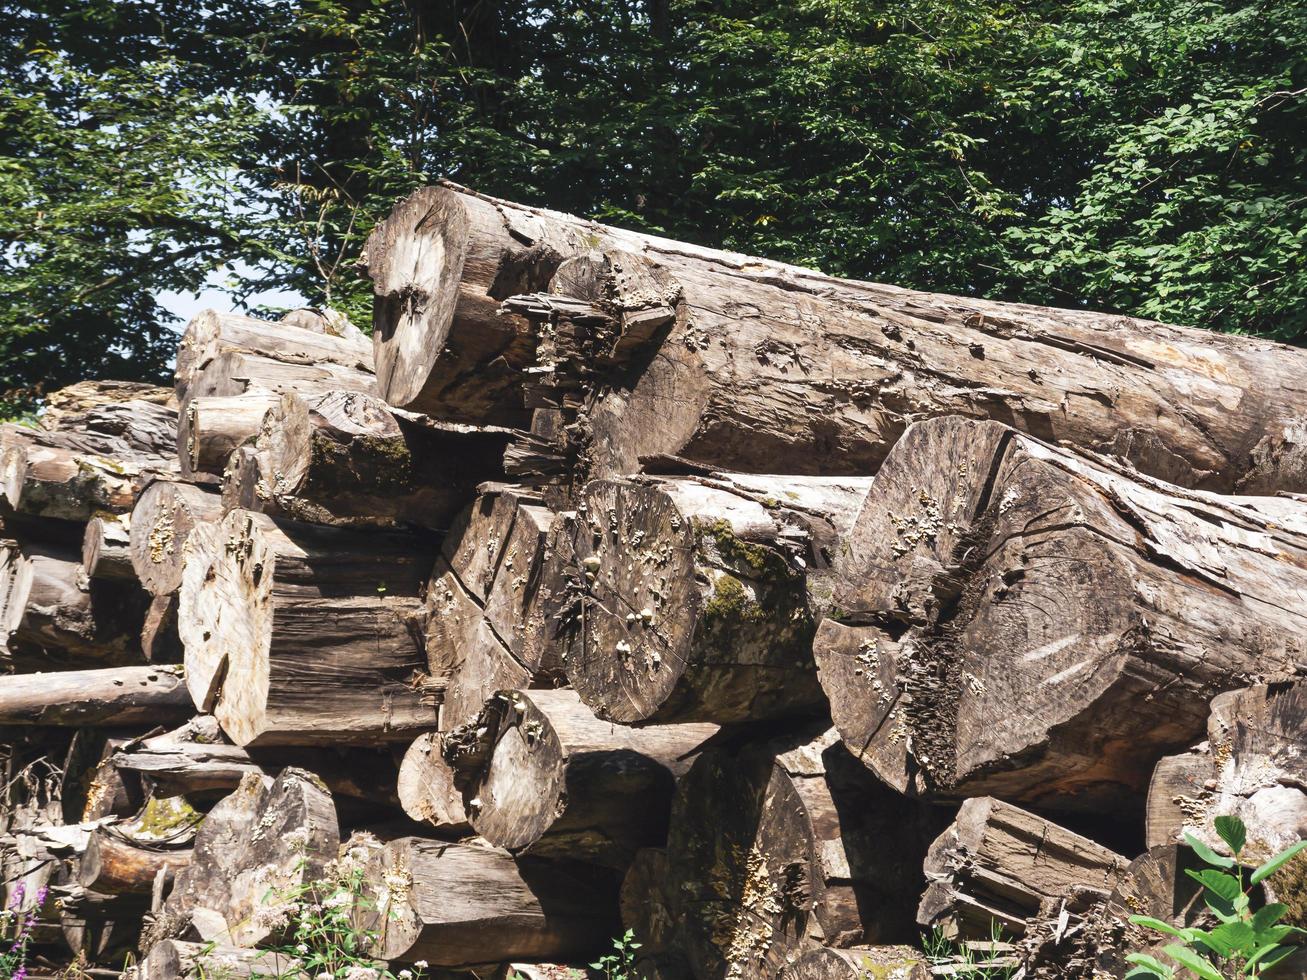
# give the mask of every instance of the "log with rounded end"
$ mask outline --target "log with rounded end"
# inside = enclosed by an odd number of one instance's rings
[[[685,955],[696,978],[771,977],[794,956],[813,946],[911,941],[917,935],[911,907],[903,896],[919,894],[924,887],[920,862],[939,822],[928,810],[884,787],[848,754],[833,728],[735,748],[724,746],[703,752],[677,788],[668,847],[668,894],[674,897],[677,934],[673,947]]]
[[[402,532],[354,530],[275,521],[265,515],[235,510],[220,523],[204,525],[191,533],[180,596],[179,623],[185,654],[187,685],[198,710],[211,711],[236,744],[315,744],[324,739],[355,743],[406,739],[436,727],[437,711],[424,694],[423,662],[411,619],[418,615],[433,547],[424,538]]]
[[[357,332],[336,336],[324,331],[305,328],[294,322],[278,323],[204,309],[187,324],[178,346],[175,373],[177,399],[183,402],[192,394],[196,376],[216,357],[226,350],[251,352],[291,364],[313,365],[326,363],[371,372],[372,366],[371,343]]]
[[[986,796],[965,801],[952,825],[933,842],[923,864],[928,886],[917,910],[917,922],[924,928],[939,930],[951,938],[990,940],[996,924],[1005,936],[1022,936],[1029,920],[1039,914],[1049,900],[1067,899],[1075,889],[1096,889],[1105,899],[1121,880],[1129,860],[1092,841],[1026,811]]]
[[[1205,703],[1219,691],[1292,672],[1303,659],[1306,616],[1292,597],[1307,587],[1307,507],[1294,500],[1221,496],[1176,488],[1100,459],[1090,460],[1036,441],[1000,424],[952,418],[917,423],[904,435],[879,472],[835,570],[842,623],[824,623],[814,648],[834,719],[852,750],[896,789],[948,798],[984,794],[1059,809],[1121,811],[1144,789],[1158,756],[1190,744],[1202,733]]]
[[[92,832],[78,867],[78,880],[83,887],[90,891],[106,894],[149,894],[156,878],[161,871],[170,876],[190,862],[191,849],[164,848],[137,841],[118,832],[113,827],[100,827]]]
[[[398,794],[403,811],[414,820],[429,824],[439,833],[460,836],[471,831],[462,797],[454,782],[455,772],[443,757],[443,736],[438,733],[427,733],[419,736],[405,752],[398,774]]]
[[[197,524],[220,519],[223,513],[219,497],[191,484],[159,480],[149,484],[140,494],[132,510],[129,533],[132,563],[141,584],[151,595],[158,596],[175,593],[181,584],[186,539]]]
[[[516,860],[501,851],[477,845],[450,843],[407,837],[386,843],[378,858],[378,874],[368,876],[374,889],[385,878],[376,913],[379,936],[376,953],[383,959],[409,963],[424,959],[433,967],[462,967],[514,959],[569,961],[585,959],[603,950],[616,930],[616,883],[610,874],[584,865],[527,858]]]
[[[856,949],[837,949],[824,947],[804,952],[779,972],[778,980],[864,980],[883,977],[891,980],[930,980],[931,973],[921,953],[908,946],[882,946]]]
[[[222,474],[233,451],[258,435],[265,413],[278,402],[279,395],[269,391],[254,390],[233,396],[196,397],[189,399],[180,414],[176,440],[176,449],[182,475],[189,478],[199,473]]]
[[[136,574],[131,560],[129,514],[115,516],[94,517],[87,523],[83,537],[82,554],[82,573],[89,579],[103,579],[136,582]]]
[[[130,666],[88,670],[77,670],[0,676],[0,725],[76,726],[97,725],[106,727],[143,725],[182,720],[193,711],[185,685],[175,668],[161,667]]]
[[[820,712],[824,702],[811,657],[813,625],[805,583],[806,532],[786,520],[784,511],[730,490],[690,480],[606,480],[589,483],[576,515],[560,530],[564,540],[555,546],[549,578],[568,583],[554,590],[563,617],[557,633],[570,682],[599,717],[626,724],[705,720],[724,724]],[[803,484],[796,480],[794,493],[802,499]]]
[[[718,730],[712,725],[666,725],[634,729],[602,722],[569,690],[501,691],[490,697],[476,719],[444,736],[445,759],[454,767],[472,829],[491,843],[517,853],[571,858],[621,868],[626,868],[639,848],[664,844],[675,778],[688,769],[696,748]]]
[[[234,946],[166,939],[154,944],[141,962],[137,980],[194,980],[198,977],[219,978],[223,980],[257,980],[270,977],[301,978],[298,961],[281,953],[263,949],[247,949]]]
[[[409,413],[396,413],[377,398],[359,392],[333,391],[320,394],[283,393],[262,420],[254,443],[258,474],[255,497],[264,512],[321,523],[406,523],[445,529],[482,482],[502,477],[501,460],[507,434],[464,426],[440,425]]]
[[[164,469],[164,462],[156,457],[110,456],[30,442],[9,444],[0,455],[0,484],[3,488],[4,500],[10,510],[27,516],[84,522],[99,512],[121,513],[131,509],[137,488],[150,469]]]

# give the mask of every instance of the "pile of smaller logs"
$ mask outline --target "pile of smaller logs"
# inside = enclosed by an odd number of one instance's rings
[[[443,185],[415,192],[372,234],[362,261],[376,287],[371,339],[334,313],[299,309],[278,322],[207,311],[179,340],[174,388],[92,381],[50,395],[36,423],[0,430],[0,724],[5,731],[0,847],[5,904],[36,913],[35,964],[116,970],[130,953],[139,980],[302,974],[289,929],[302,907],[344,887],[365,948],[358,980],[405,967],[436,975],[554,977],[603,955],[626,929],[638,944],[631,969],[644,980],[842,980],[960,975],[970,963],[1039,978],[1118,976],[1128,953],[1156,945],[1128,916],[1202,923],[1186,832],[1220,849],[1214,817],[1238,813],[1250,828],[1247,859],[1260,861],[1307,834],[1307,453],[1302,448],[1307,352],[1126,318],[910,292],[614,229]],[[1295,862],[1262,890],[1307,918],[1307,867]]]

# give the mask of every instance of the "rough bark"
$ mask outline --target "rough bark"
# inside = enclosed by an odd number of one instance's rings
[[[190,484],[159,480],[149,484],[141,493],[132,510],[130,525],[130,542],[132,562],[138,580],[151,595],[161,596],[175,593],[181,585],[185,543],[191,532],[199,523],[221,519],[222,511],[219,497]]]
[[[1149,843],[1178,843],[1187,831],[1221,853],[1230,853],[1215,829],[1214,819],[1222,815],[1240,816],[1249,832],[1242,859],[1255,866],[1307,836],[1307,696],[1307,682],[1296,682],[1257,686],[1220,695],[1212,701],[1207,740],[1192,752],[1160,760],[1149,791]]]
[[[386,879],[386,890],[375,897],[374,923],[380,934],[376,954],[384,959],[408,963],[423,959],[434,967],[466,967],[514,959],[567,961],[583,959],[602,949],[616,930],[616,884],[608,874],[585,865],[515,858],[488,847],[404,837],[385,844],[375,856],[373,882]]]
[[[273,391],[256,390],[230,396],[196,397],[189,399],[179,419],[176,438],[176,451],[182,475],[188,479],[199,473],[222,475],[232,452],[257,435],[265,415],[280,399]]]
[[[251,980],[270,977],[293,978],[301,976],[296,959],[272,951],[167,939],[155,944],[142,961],[137,976],[139,980],[195,980],[206,977],[224,980]]]
[[[756,471],[867,473],[874,470],[912,418],[953,414],[1006,420],[1043,438],[1125,455],[1147,472],[1186,485],[1259,492],[1307,488],[1307,461],[1295,431],[1307,408],[1303,352],[1259,339],[1228,336],[1087,311],[1068,311],[924,293],[871,283],[837,280],[811,271],[632,233],[443,186],[416,191],[376,228],[364,252],[374,287],[374,335],[380,392],[392,404],[446,418],[527,426],[526,388],[543,372],[579,378],[556,401],[581,405],[576,443],[588,443],[594,477],[633,472],[639,456],[671,454],[726,468]],[[498,316],[501,299],[547,290],[562,301],[528,317],[520,300]]]
[[[571,684],[600,717],[627,724],[703,720],[722,724],[820,712],[824,704],[811,655],[814,605],[807,595],[810,577],[819,597],[830,548],[867,491],[869,481],[762,477],[689,478],[592,481],[574,515],[563,525],[547,578],[554,583],[560,622],[556,633]]]
[[[397,787],[398,796],[404,812],[413,820],[428,824],[441,835],[464,836],[471,832],[461,791],[455,786],[453,768],[445,761],[443,751],[443,736],[438,733],[427,733],[418,737],[406,751],[399,769]]]
[[[924,863],[925,878],[930,882],[917,910],[917,922],[925,928],[938,928],[951,938],[990,940],[997,925],[1005,936],[1019,937],[1050,900],[1066,899],[1077,891],[1095,890],[1100,899],[1106,899],[1123,876],[1129,860],[1092,841],[1026,811],[986,796],[965,801],[954,822],[931,846]]]
[[[156,939],[169,938],[190,926],[205,940],[245,947],[280,937],[293,890],[323,878],[327,863],[336,859],[340,844],[339,829],[330,793],[315,775],[296,768],[287,768],[274,779],[257,773],[245,776],[236,790],[217,804],[201,824],[190,865],[177,874],[176,883],[164,906]]]
[[[0,483],[8,509],[27,516],[84,522],[101,512],[124,513],[131,509],[137,491],[157,473],[166,472],[170,465],[160,458],[118,453],[111,456],[77,451],[31,441],[11,443],[0,455]]]
[[[291,391],[311,392],[316,391],[345,390],[376,394],[375,378],[370,372],[328,361],[288,361],[263,354],[225,348],[196,372],[187,388],[187,395],[182,404],[183,417],[194,400],[220,397],[225,398],[258,393],[280,394]]]
[[[0,725],[80,726],[85,725],[126,726],[183,720],[190,712],[191,707],[184,683],[173,668],[128,667],[0,676]]]
[[[34,542],[10,549],[5,560],[7,587],[0,626],[0,636],[13,662],[26,669],[140,663],[139,636],[146,603],[133,582],[86,579],[76,553],[70,549]]]
[[[1177,488],[1101,459],[1091,460],[1048,446],[997,423],[938,418],[912,426],[878,474],[837,569],[836,601],[845,622],[824,621],[814,648],[834,719],[850,748],[891,785],[904,791],[950,797],[986,794],[1058,809],[1121,810],[1144,789],[1156,759],[1200,738],[1210,697],[1250,681],[1292,674],[1303,661],[1305,619],[1295,598],[1307,584],[1307,510],[1291,499],[1226,497]]]
[[[664,844],[676,777],[688,770],[697,747],[717,731],[714,725],[669,725],[632,729],[600,721],[571,690],[501,691],[491,696],[476,719],[444,736],[444,750],[462,792],[469,823],[482,838],[513,853],[570,858],[625,869],[639,848]]]
[[[197,377],[214,361],[226,353],[252,353],[290,365],[334,365],[370,373],[372,369],[372,345],[357,332],[339,336],[290,322],[277,323],[205,309],[189,322],[179,344],[176,361],[176,394],[179,402],[184,402],[195,393]]]
[[[130,544],[129,515],[124,514],[113,517],[94,517],[87,523],[82,545],[82,572],[87,579],[101,579],[132,582],[136,582],[136,575],[132,560]]]
[[[907,946],[889,946],[854,949],[819,948],[800,954],[795,961],[782,969],[777,980],[929,980],[931,973],[919,952]]]
[[[770,977],[797,954],[812,947],[910,941],[917,934],[906,895],[919,894],[924,886],[920,862],[939,824],[931,813],[880,784],[848,753],[832,729],[734,749],[725,746],[704,752],[677,788],[668,847],[668,894],[675,896],[678,933],[674,946],[684,954],[696,979]]]
[[[212,712],[236,744],[315,744],[326,738],[342,743],[408,739],[437,725],[437,710],[424,692],[423,659],[410,619],[420,613],[432,547],[423,537],[392,531],[362,531],[275,521],[265,515],[235,510],[220,523],[204,525],[190,534],[179,608],[180,633],[185,647],[186,681],[197,709]]]
[[[259,476],[253,497],[262,512],[321,523],[410,524],[445,529],[481,483],[502,477],[502,453],[508,435],[464,426],[429,423],[423,417],[391,410],[377,398],[357,392],[330,392],[319,395],[283,394],[261,420],[254,445]]]
[[[371,341],[341,312],[328,308],[305,307],[289,311],[280,318],[281,323],[353,341],[366,349],[371,349]]]
[[[88,379],[47,394],[38,423],[44,430],[95,433],[124,440],[139,452],[163,456],[171,450],[169,413],[175,422],[175,402],[173,389],[143,383]]]
[[[98,827],[92,834],[78,866],[79,883],[88,890],[104,894],[150,893],[156,878],[161,871],[169,877],[190,863],[192,850],[154,846],[121,834],[111,827]]]

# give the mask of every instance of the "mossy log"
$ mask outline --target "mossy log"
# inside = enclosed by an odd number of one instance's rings
[[[568,450],[596,477],[632,473],[642,456],[673,455],[718,467],[757,472],[872,473],[911,420],[946,415],[1004,419],[1051,440],[1125,456],[1143,471],[1184,485],[1248,492],[1307,489],[1307,462],[1297,432],[1307,405],[1298,381],[1307,367],[1307,353],[1257,338],[1233,337],[1102,313],[992,302],[831,278],[809,270],[610,228],[567,215],[516,205],[446,185],[415,190],[372,232],[363,257],[374,288],[374,337],[380,394],[391,404],[443,418],[527,427],[542,375],[560,378],[544,395],[571,412],[575,426]]]
[[[713,478],[689,477],[594,481],[588,485],[574,515],[565,518],[546,575],[558,623],[555,634],[570,683],[599,717],[624,724],[708,721],[724,724],[822,712],[824,703],[811,653],[815,609],[821,609],[823,577],[839,535],[868,489],[868,480],[729,476]]]
[[[695,978],[769,978],[801,952],[810,948],[913,941],[917,933],[908,896],[920,894],[925,886],[920,864],[941,821],[924,807],[885,787],[852,758],[833,729],[736,747],[725,745],[703,751],[677,789],[667,850],[668,894],[674,897],[677,935],[671,946],[685,956]]]
[[[928,885],[917,911],[917,921],[923,928],[938,929],[951,938],[991,940],[996,926],[1006,938],[1024,935],[1028,921],[1038,916],[1052,900],[1068,898],[1074,890],[1093,889],[1105,900],[1118,884],[1129,863],[1128,859],[1034,814],[987,796],[966,800],[953,823],[931,846],[923,866]]]
[[[278,361],[288,366],[325,366],[328,371],[336,367],[368,373],[372,372],[372,350],[367,338],[355,333],[344,336],[337,336],[290,322],[275,323],[234,314],[205,310],[195,316],[187,325],[178,347],[175,371],[175,389],[178,401],[184,403],[199,392],[199,378],[213,362],[227,354],[239,355],[249,353]]]
[[[132,564],[139,582],[153,597],[175,594],[181,585],[186,540],[198,524],[220,519],[223,513],[220,499],[217,495],[187,483],[157,480],[145,487],[132,508],[129,533]]]
[[[141,666],[129,666],[87,670],[73,670],[0,676],[0,725],[79,726],[132,726],[180,721],[192,712],[190,700],[183,680],[175,669]]]
[[[1220,496],[1167,485],[1102,459],[1093,460],[1047,445],[997,423],[953,418],[919,422],[907,432],[878,474],[836,570],[841,621],[826,619],[816,637],[815,654],[836,724],[851,749],[894,788],[944,799],[986,794],[1049,808],[1121,812],[1135,806],[1159,757],[1201,738],[1211,697],[1254,680],[1292,676],[1307,659],[1307,615],[1295,598],[1307,585],[1307,507],[1295,500]]]
[[[240,505],[294,519],[333,524],[410,524],[444,530],[482,482],[502,477],[502,454],[508,435],[466,426],[431,423],[420,416],[392,411],[377,398],[358,392],[329,392],[317,395],[283,394],[271,405],[258,426],[254,446],[258,474],[253,493],[240,493]]]
[[[425,538],[405,532],[332,528],[274,520],[261,514],[235,510],[220,523],[204,525],[191,533],[180,596],[179,623],[184,646],[187,684],[198,711],[211,711],[234,742],[241,745],[316,744],[327,738],[343,744],[408,739],[437,726],[437,706],[425,690],[422,653],[415,635],[433,548]]]
[[[695,750],[718,729],[706,724],[654,726],[635,729],[600,721],[571,690],[500,691],[491,696],[476,719],[444,735],[445,760],[453,767],[470,825],[483,838],[516,854],[569,858],[625,869],[639,848],[664,845],[676,777],[688,771]]]
[[[483,846],[405,837],[391,841],[377,850],[368,882],[381,893],[366,896],[373,905],[372,924],[379,934],[375,953],[382,959],[410,964],[421,959],[433,967],[469,967],[516,959],[567,961],[587,959],[602,951],[616,931],[616,881],[605,871],[581,864],[514,858],[502,851]]]

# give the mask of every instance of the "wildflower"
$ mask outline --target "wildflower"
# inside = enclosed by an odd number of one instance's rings
[[[415,967],[420,970],[426,970],[429,964],[426,960],[419,960],[414,963]]]
[[[401,969],[397,975],[401,980],[412,980],[413,975],[411,970],[406,969]]]
[[[304,955],[308,953],[309,949],[308,945],[304,943],[301,943],[296,946],[296,950],[300,955]]]
[[[316,976],[315,980],[334,980],[333,974],[329,972],[322,972]]]
[[[345,906],[349,904],[351,900],[351,895],[347,892],[342,890],[334,893],[323,902],[324,907],[329,908],[337,908]]]

